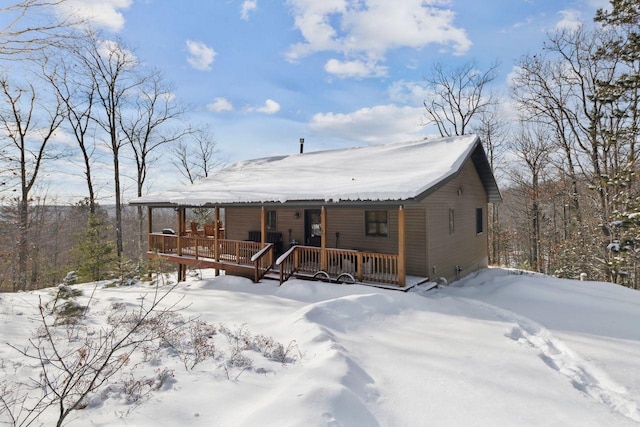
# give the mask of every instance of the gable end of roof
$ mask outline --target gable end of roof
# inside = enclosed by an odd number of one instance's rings
[[[471,159],[478,173],[480,179],[487,193],[488,203],[502,203],[502,197],[485,152],[479,137],[476,136],[474,147],[469,153],[462,163],[460,163],[460,167],[451,174],[429,188],[417,196],[416,195],[415,201],[420,202],[441,188],[460,174],[464,166]]]

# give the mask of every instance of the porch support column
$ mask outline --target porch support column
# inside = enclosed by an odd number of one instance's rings
[[[177,255],[182,257],[182,236],[185,230],[185,224],[186,220],[185,217],[185,208],[178,208],[177,211]],[[178,265],[178,282],[186,280],[185,276],[184,265],[180,263]]]
[[[148,219],[147,240],[147,253],[149,253],[152,249],[152,236],[151,236],[153,229],[152,211],[152,207],[148,205],[147,209],[148,213],[147,214]],[[152,276],[152,274],[148,261],[147,264],[147,271],[148,269],[147,276],[150,280]],[[148,256],[147,254],[147,258],[148,260]]]
[[[152,207],[150,206],[148,206],[148,232],[149,236],[151,234],[153,230]]]
[[[214,211],[214,260],[219,263],[219,245],[218,240],[219,228],[219,224],[220,212],[219,207],[216,207]],[[219,275],[219,269],[214,269],[214,273],[216,277]]]
[[[261,246],[264,246],[266,242],[267,226],[267,219],[266,210],[264,206],[262,206],[261,209]]]
[[[405,251],[406,243],[405,216],[405,211],[404,206],[400,205],[398,212],[398,281],[400,286],[403,287],[406,285],[406,263],[405,259],[406,255]]]
[[[320,263],[321,261],[320,269],[326,272],[327,268],[327,258],[326,249],[327,235],[326,231],[327,227],[327,219],[326,210],[324,206],[322,206],[321,211],[321,256]]]

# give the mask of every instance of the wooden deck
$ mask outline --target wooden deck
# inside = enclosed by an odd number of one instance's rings
[[[396,289],[408,289],[406,277],[399,261],[399,255],[341,249],[304,246],[294,246],[275,260],[273,252],[273,245],[247,241],[241,241],[203,237],[179,236],[170,234],[150,233],[148,258],[158,258],[174,263],[223,270],[228,274],[237,275],[250,278],[257,282],[268,274],[272,277],[278,277],[280,284],[292,277],[312,278],[343,283],[359,283]]]
[[[169,262],[186,265],[223,270],[230,274],[247,277],[257,282],[273,267],[274,258],[273,245],[247,241],[239,241],[223,239],[217,239],[213,237],[196,237],[157,233],[150,233],[149,238],[149,244],[148,259],[158,258]]]

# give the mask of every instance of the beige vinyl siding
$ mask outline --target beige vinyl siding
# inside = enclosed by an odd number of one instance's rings
[[[261,226],[260,222],[261,218],[261,212],[259,207],[227,207],[225,218],[226,238],[232,240],[248,240],[248,232],[251,230],[260,230]]]
[[[457,264],[461,268],[460,277],[480,268],[487,266],[487,196],[481,181],[472,162],[468,161],[463,167],[459,175],[444,186],[429,196],[420,204],[427,208],[428,226],[428,248],[429,276],[433,278],[444,277],[450,281],[458,277],[455,268]],[[483,208],[483,233],[476,234],[476,208]],[[455,230],[453,234],[449,234],[449,209],[454,209]]]
[[[398,254],[398,208],[380,208],[371,210],[384,210],[388,211],[389,235],[384,237],[365,236],[365,209],[357,208],[338,208],[326,207],[327,227],[326,233],[327,247],[335,248],[337,244],[341,248],[394,254]],[[226,209],[226,225],[228,238],[234,240],[247,240],[249,230],[260,230],[260,207],[231,207]],[[284,242],[288,247],[289,239],[289,229],[291,229],[291,239],[304,244],[304,209],[286,208],[274,208],[270,207],[266,209],[277,211],[277,231],[282,233]],[[336,233],[340,233],[337,240]],[[295,218],[298,212],[299,217]]]
[[[283,234],[283,249],[285,250],[289,248],[290,240],[294,240],[302,244],[304,239],[304,209],[286,208],[277,208],[277,231]],[[288,230],[291,230],[291,237],[289,234]],[[298,214],[298,218],[296,218],[296,213]]]
[[[386,208],[386,207],[367,209],[353,208],[330,208],[327,208],[327,247],[336,247],[336,232],[340,233],[338,241],[338,247],[346,249],[356,249],[361,251],[394,254],[398,254],[398,237],[397,233],[398,221],[398,212],[397,208]],[[388,236],[366,236],[365,227],[365,210],[386,210],[388,213]]]
[[[421,277],[429,277],[427,253],[426,209],[421,206],[405,206],[406,256],[406,274]]]

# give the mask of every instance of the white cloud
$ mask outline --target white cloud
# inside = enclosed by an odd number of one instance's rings
[[[360,60],[350,61],[342,61],[332,58],[326,63],[324,68],[327,73],[332,74],[340,78],[349,78],[378,77],[385,76],[387,73],[388,67],[380,66],[373,62],[366,63]]]
[[[60,3],[57,7],[57,12],[65,16],[71,16],[83,20],[87,20],[94,25],[115,32],[121,31],[125,24],[125,20],[121,10],[129,8],[132,4],[132,0],[69,0]]]
[[[423,102],[433,94],[429,92],[429,89],[424,82],[408,81],[401,80],[392,83],[388,89],[389,99],[395,103],[410,105],[423,105]]]
[[[247,110],[252,111],[254,111],[270,115],[273,114],[277,113],[281,108],[279,104],[275,101],[271,99],[267,99],[265,102],[264,106],[260,107],[251,107]]]
[[[326,51],[341,53],[344,57],[342,64],[360,63],[367,64],[371,76],[379,73],[379,68],[376,64],[384,61],[386,53],[392,49],[405,47],[420,49],[430,44],[451,45],[455,54],[465,53],[470,47],[471,43],[464,29],[456,27],[453,23],[455,14],[444,6],[448,5],[448,0],[397,0],[393,2],[386,0],[326,0],[321,2],[310,0],[286,0],[292,9],[295,20],[295,27],[300,31],[304,41],[291,45],[287,54],[288,59],[294,61],[317,52]],[[363,77],[360,72],[356,76]]]
[[[241,12],[241,17],[244,21],[249,19],[249,13],[256,10],[257,8],[257,0],[246,0],[242,3]]]
[[[518,28],[526,27],[533,23],[534,22],[536,18],[533,16],[527,16],[523,21],[519,21],[513,24],[511,28],[515,30],[520,29]]]
[[[189,54],[187,61],[191,66],[198,70],[203,71],[211,70],[211,65],[213,62],[216,55],[214,49],[201,42],[187,40],[186,43]]]
[[[210,111],[214,112],[218,112],[231,111],[234,109],[232,104],[226,99],[221,97],[216,97],[213,102],[207,105],[207,109]]]
[[[98,43],[98,54],[103,58],[108,60],[122,63],[129,67],[135,67],[138,63],[137,57],[130,51],[124,48],[115,41],[109,40],[103,40]]]
[[[399,106],[392,104],[387,105],[380,105],[369,108],[364,108],[348,114],[336,113],[319,113],[314,115],[310,123],[310,129],[323,135],[377,143],[412,140],[421,139],[424,132],[421,122],[424,115],[424,109],[420,107]]]
[[[583,24],[582,19],[582,15],[580,11],[572,9],[568,9],[566,10],[562,10],[557,13],[561,16],[561,20],[556,23],[556,29],[576,30]]]

